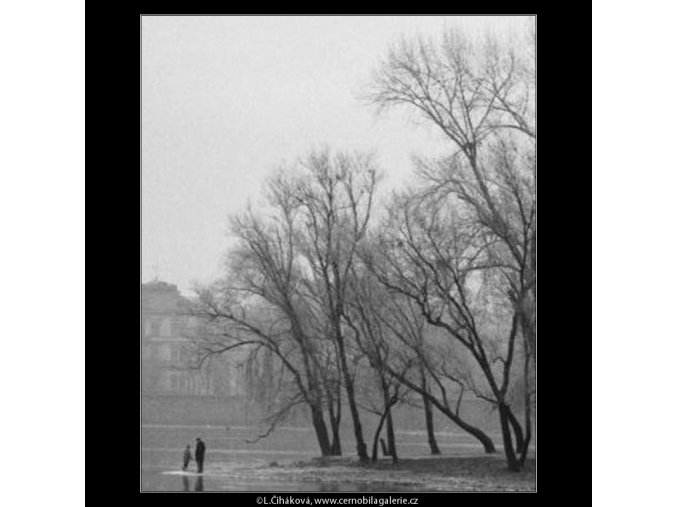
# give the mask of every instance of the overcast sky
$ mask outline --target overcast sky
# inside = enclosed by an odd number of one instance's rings
[[[373,110],[355,97],[392,42],[402,35],[439,35],[446,27],[459,25],[470,32],[522,30],[526,18],[512,17],[225,17],[143,16],[142,21],[142,281],[156,277],[175,284],[188,295],[194,282],[207,283],[219,273],[221,259],[228,246],[227,217],[245,208],[248,198],[256,206],[264,178],[283,160],[292,161],[309,150],[325,144],[333,148],[375,150],[380,167],[386,175],[385,188],[395,188],[412,176],[411,153],[440,153],[442,146],[434,131],[413,124],[404,113],[391,113],[376,117]]]

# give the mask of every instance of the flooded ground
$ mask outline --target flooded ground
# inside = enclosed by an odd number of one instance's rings
[[[281,428],[269,437],[254,444],[246,442],[257,436],[257,429],[251,427],[156,425],[143,425],[142,430],[142,454],[141,491],[251,491],[274,492],[294,491],[337,492],[366,492],[446,490],[471,490],[484,489],[533,490],[535,486],[535,471],[519,475],[509,474],[503,475],[504,463],[500,448],[498,455],[487,457],[478,443],[467,434],[441,432],[436,436],[443,455],[431,459],[425,432],[405,431],[397,434],[397,443],[402,465],[393,468],[389,458],[379,461],[378,466],[360,467],[354,461],[354,446],[348,437],[343,443],[345,458],[336,458],[329,462],[318,462],[314,432],[309,428]],[[195,463],[191,463],[188,474],[181,473],[181,458],[184,446],[193,443],[199,435],[207,444],[207,456],[203,476],[195,474]],[[499,435],[492,435],[496,443],[500,442]]]
[[[294,481],[266,478],[252,474],[251,478],[238,474],[231,475],[227,473],[208,471],[201,475],[172,473],[162,470],[145,469],[142,473],[142,491],[213,491],[268,492],[378,492],[401,491],[422,491],[426,488],[409,487],[405,485],[393,485],[386,483],[377,483],[373,484],[312,480]]]

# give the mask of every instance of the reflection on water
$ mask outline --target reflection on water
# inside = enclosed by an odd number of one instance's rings
[[[194,491],[203,491],[204,489],[203,482],[203,478],[202,476],[198,476],[195,481],[195,484]]]
[[[198,476],[194,478],[194,483],[193,491],[197,491],[199,492],[204,491],[204,484],[202,476]],[[191,491],[189,477],[183,474],[182,479],[182,491],[187,492]]]
[[[204,476],[176,475],[170,475],[157,471],[144,470],[142,491],[183,491],[187,492],[200,491],[262,491],[269,492],[292,491],[341,493],[354,492],[382,492],[419,491],[416,488],[378,484],[321,482],[317,481],[284,482],[242,481],[231,481],[226,477],[220,477],[212,476],[207,478],[208,489],[205,489]]]
[[[379,484],[325,482],[317,481],[278,482],[252,480],[248,481],[234,481],[222,476],[211,476],[207,477],[208,488],[206,490],[203,476],[167,474],[159,470],[146,470],[142,470],[142,491],[179,491],[188,492],[221,491],[280,492],[284,491],[307,492],[392,492],[417,491],[417,488]]]

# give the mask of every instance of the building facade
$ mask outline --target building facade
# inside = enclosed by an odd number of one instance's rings
[[[237,362],[233,357],[221,357],[200,369],[195,369],[190,346],[192,337],[201,331],[203,325],[198,318],[191,314],[189,309],[190,301],[181,294],[176,285],[156,280],[142,285],[141,290],[141,385],[142,393],[146,395],[168,395],[223,396],[230,397],[242,395],[244,388]]]

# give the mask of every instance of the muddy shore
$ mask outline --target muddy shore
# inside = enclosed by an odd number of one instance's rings
[[[318,458],[302,461],[275,461],[254,466],[228,469],[229,480],[287,483],[320,482],[324,484],[347,485],[376,485],[384,489],[391,486],[399,490],[405,489],[439,491],[535,491],[535,459],[527,460],[524,470],[518,473],[508,471],[503,456],[487,456],[453,457],[443,456],[401,459],[397,465],[393,465],[389,458],[375,463],[362,464],[354,458],[343,457],[335,458]]]

